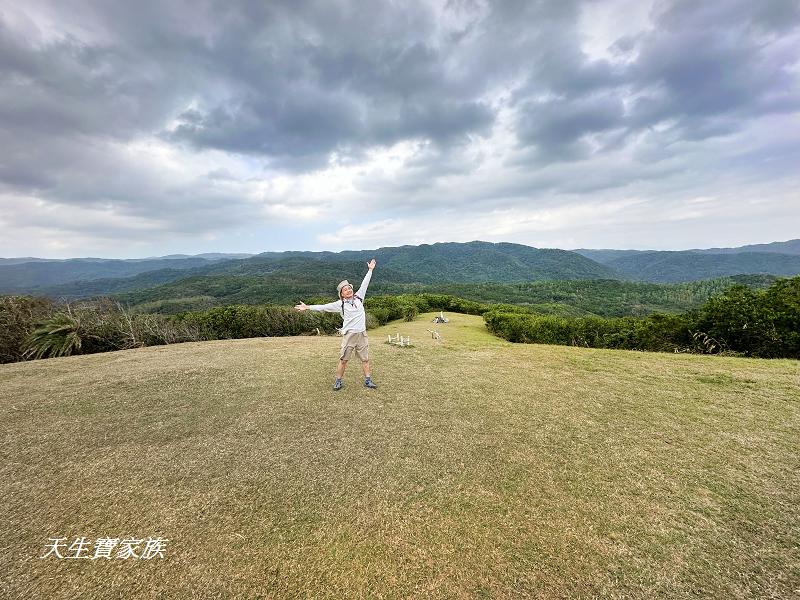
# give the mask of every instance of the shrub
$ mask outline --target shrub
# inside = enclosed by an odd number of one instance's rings
[[[408,322],[413,321],[419,314],[419,310],[415,304],[408,304],[403,307],[403,319]]]
[[[695,330],[720,341],[720,350],[730,350],[744,353],[749,356],[773,357],[784,355],[780,337],[777,330],[773,308],[766,300],[764,292],[756,292],[742,285],[735,285],[721,294],[711,297],[699,310],[694,326]]]
[[[800,277],[779,280],[766,290],[756,291],[742,285],[734,285],[724,292],[712,297],[699,309],[680,315],[653,314],[646,317],[620,317],[616,318],[584,317],[566,318],[513,311],[506,307],[496,307],[483,314],[489,331],[512,342],[519,342],[576,345],[601,348],[615,348],[640,350],[721,353],[762,357],[787,357],[800,358]]]
[[[85,340],[91,335],[82,324],[79,316],[63,313],[58,313],[37,326],[24,342],[24,358],[42,358],[66,356],[79,352]]]
[[[800,358],[800,276],[789,279],[781,279],[763,292],[766,304],[770,307],[776,331],[780,341],[780,346],[784,349],[783,356],[796,358]]]
[[[387,308],[371,308],[366,311],[368,322],[368,329],[388,323],[391,319],[391,311]]]
[[[55,314],[55,306],[50,299],[25,296],[0,296],[0,363],[8,363],[23,360],[24,348],[25,341],[37,324]]]
[[[213,308],[206,311],[183,313],[173,318],[175,323],[196,328],[204,339],[231,339],[252,337],[302,335],[316,333],[316,329],[329,334],[334,333],[341,324],[341,317],[338,313],[298,312],[290,307],[262,305],[234,305]]]
[[[366,325],[367,329],[372,329],[381,325],[381,324],[377,317],[371,312],[366,312]]]

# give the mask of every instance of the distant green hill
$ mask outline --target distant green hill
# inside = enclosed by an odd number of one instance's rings
[[[172,259],[160,261],[158,270],[134,273],[135,278],[123,281],[110,277],[100,278],[96,268],[90,282],[59,281],[54,284],[35,284],[38,279],[30,278],[26,287],[18,286],[1,292],[26,292],[53,297],[76,298],[144,290],[185,277],[262,277],[283,273],[296,280],[302,275],[302,279],[321,284],[313,290],[318,294],[329,288],[320,286],[323,281],[333,280],[337,282],[344,277],[361,277],[367,260],[376,258],[387,282],[435,284],[443,282],[469,283],[495,281],[504,282],[555,279],[564,280],[617,278],[613,270],[572,252],[550,249],[538,249],[516,244],[476,242],[462,244],[448,243],[335,253],[327,252],[295,252],[267,253],[240,260],[222,260],[210,264],[202,259],[179,274],[174,265],[188,259]],[[37,265],[52,265],[48,268],[54,274],[66,266],[60,263],[35,263],[12,266],[22,272],[28,267],[31,274],[43,268]],[[219,282],[208,282],[206,287],[219,287]],[[171,295],[171,288],[160,290]],[[242,283],[222,285],[240,287]],[[74,277],[71,273],[60,278]]]
[[[471,282],[500,282],[554,279],[564,280],[612,278],[617,275],[610,269],[572,252],[555,249],[539,249],[517,244],[477,242],[462,244],[446,243],[377,250],[376,255],[384,254],[384,264],[393,268],[406,271],[424,273],[434,277],[436,281]]]
[[[370,287],[370,295],[420,293],[444,293],[484,303],[512,303],[527,306],[546,314],[616,316],[649,314],[653,312],[681,312],[699,306],[710,296],[723,291],[736,282],[756,288],[768,287],[775,279],[774,275],[741,276],[678,284],[659,284],[610,280],[535,281],[512,283],[456,283],[452,282],[420,283],[403,273],[387,267],[378,269]],[[301,258],[281,261],[279,268],[265,275],[209,275],[184,278],[150,288],[117,294],[115,298],[140,312],[156,312],[167,314],[231,304],[293,304],[299,301],[328,300],[335,297],[335,284],[346,277],[357,286],[364,274],[363,263],[309,263]]]
[[[796,255],[800,255],[800,239],[795,239],[782,242],[776,242],[735,247],[696,249],[681,251],[674,251],[673,254],[731,254],[754,253],[766,253]],[[604,265],[609,265],[617,259],[657,252],[652,250],[628,250],[606,249],[585,249],[581,248],[572,251]]]
[[[607,265],[614,260],[623,257],[636,255],[645,253],[650,251],[642,250],[628,250],[606,249],[577,249],[572,251],[601,264]]]
[[[232,274],[228,273],[216,275],[196,275],[147,289],[132,291],[115,295],[116,299],[141,311],[171,313],[206,308],[212,306],[230,304],[261,304],[266,303],[291,304],[316,298],[336,299],[336,285],[343,279],[349,279],[357,289],[367,270],[364,262],[323,262],[294,257],[278,261],[250,262],[243,264]],[[381,293],[383,285],[390,281],[396,284],[414,284],[414,278],[402,272],[383,267],[370,288],[371,293]]]
[[[143,290],[181,279],[187,278],[194,269],[159,269],[142,273],[129,277],[110,277],[85,281],[87,280],[74,281],[57,285],[30,288],[28,292],[37,295],[44,295],[52,298],[69,300],[92,297],[111,295],[136,290]]]
[[[752,252],[774,253],[796,255],[800,255],[800,239],[787,240],[789,241],[749,245],[737,247],[699,249],[692,250],[691,252],[717,254],[732,254]]]
[[[789,241],[730,248],[718,248],[678,251],[620,250],[610,249],[578,249],[574,252],[613,269],[618,277],[651,282],[682,282],[745,274],[769,274],[781,276],[791,276],[800,274],[800,240]]]
[[[162,269],[185,270],[215,263],[208,259],[193,257],[194,258],[123,260],[88,259],[72,259],[60,261],[37,261],[21,263],[0,264],[0,293],[15,293],[37,291],[43,288],[71,282],[134,276],[143,273]]]
[[[264,253],[257,255],[210,253],[193,256],[180,255],[126,260],[87,258],[60,260],[28,257],[0,259],[0,294],[27,293],[54,297],[77,298],[141,290],[186,277],[205,276],[265,276],[290,268],[314,272],[313,264],[363,263],[375,256],[382,268],[392,268],[402,282],[412,281],[420,284],[457,283],[513,282],[618,279],[623,280],[636,279],[657,282],[690,281],[757,272],[789,277],[800,272],[800,239],[783,242],[742,247],[673,252],[580,249],[575,251],[535,248],[519,244],[482,242],[422,244],[354,251],[332,252],[293,251]],[[713,256],[725,257],[717,261]]]
[[[743,274],[769,274],[783,276],[792,276],[800,274],[800,256],[786,254],[753,252],[729,254],[705,254],[690,252],[653,251],[625,255],[608,261],[607,265],[628,278],[654,282],[676,282],[706,279]]]
[[[550,279],[587,279],[612,278],[616,276],[613,270],[572,252],[555,249],[539,249],[517,244],[473,241],[468,243],[440,243],[429,245],[389,247],[361,251],[265,253],[245,260],[218,264],[203,269],[204,274],[263,274],[271,272],[273,264],[293,258],[324,263],[355,262],[365,262],[374,257],[382,268],[389,268],[401,272],[421,283],[444,281],[458,282],[519,281]]]
[[[679,313],[701,306],[710,296],[723,292],[736,282],[755,289],[765,289],[777,279],[773,275],[741,275],[685,283],[663,284],[614,280],[537,281],[521,283],[441,284],[422,288],[418,291],[447,294],[483,303],[508,303],[531,307],[538,312],[567,315],[594,315],[608,317],[646,315],[656,312]],[[411,290],[386,285],[387,293],[406,293]]]

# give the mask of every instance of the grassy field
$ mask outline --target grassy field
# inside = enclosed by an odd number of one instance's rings
[[[453,314],[436,342],[426,332],[431,314],[369,332],[376,391],[363,388],[356,363],[350,365],[342,392],[331,391],[339,339],[328,337],[270,338],[194,343],[0,366],[1,487],[0,598],[196,598],[371,597],[398,598],[787,598],[800,596],[800,362],[680,355],[510,344],[487,334],[480,317]],[[50,537],[168,538],[164,558],[93,560],[42,558]],[[400,349],[381,342],[396,332],[413,337],[416,347]]]

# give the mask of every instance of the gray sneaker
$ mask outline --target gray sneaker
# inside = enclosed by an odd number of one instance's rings
[[[341,379],[336,379],[336,380],[333,387],[334,392],[339,390],[342,389],[343,385]]]
[[[378,387],[377,385],[372,382],[371,377],[370,378],[366,378],[364,384],[366,387],[374,389]]]

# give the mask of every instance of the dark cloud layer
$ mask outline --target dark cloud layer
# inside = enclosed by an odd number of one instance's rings
[[[633,172],[654,180],[673,175],[681,166],[672,163],[689,144],[710,143],[742,131],[758,119],[800,111],[799,68],[800,4],[794,0],[654,1],[647,26],[637,32],[611,36],[607,54],[596,57],[586,52],[580,15],[595,0],[406,2],[400,3],[297,1],[187,2],[32,2],[23,4],[0,1],[0,192],[62,205],[111,210],[124,217],[156,219],[164,228],[202,232],[259,218],[260,209],[237,193],[236,178],[225,166],[207,168],[217,176],[181,176],[178,165],[164,171],[155,157],[146,166],[126,148],[153,139],[190,158],[214,150],[269,172],[293,176],[315,172],[332,164],[358,164],[372,151],[408,141],[420,147],[404,164],[403,181],[369,173],[352,185],[355,190],[383,199],[383,209],[402,198],[418,207],[429,201],[428,190],[438,192],[440,203],[488,205],[543,190],[581,193],[630,185]],[[441,182],[477,173],[489,163],[519,170],[518,179],[456,191]],[[502,136],[505,127],[510,144],[473,152],[468,149]],[[789,150],[776,146],[762,150],[778,165]],[[612,164],[610,157],[626,152],[625,163]]]
[[[324,166],[331,152],[354,152],[417,137],[446,146],[462,142],[468,135],[487,135],[499,107],[488,102],[486,95],[505,88],[513,92],[520,144],[537,146],[546,157],[582,157],[576,142],[590,134],[621,128],[637,131],[672,119],[693,138],[728,133],[734,126],[727,117],[743,118],[768,112],[797,110],[800,97],[786,69],[797,59],[792,48],[780,49],[769,37],[798,27],[797,1],[748,2],[727,0],[701,3],[683,1],[656,5],[653,30],[627,42],[627,52],[637,57],[625,66],[588,58],[581,50],[577,23],[580,2],[495,2],[481,10],[479,4],[449,3],[439,16],[425,3],[400,4],[292,2],[190,3],[87,3],[81,18],[85,27],[103,32],[100,42],[85,41],[68,34],[35,42],[0,21],[0,66],[7,75],[1,86],[0,120],[9,128],[31,135],[84,135],[123,138],[159,133],[171,140],[279,160],[298,159],[301,165]],[[67,7],[56,3],[44,7],[54,19],[66,18]],[[521,72],[527,77],[520,87],[513,78]]]
[[[585,158],[590,149],[579,143],[589,136],[617,129],[631,135],[666,123],[671,139],[699,140],[736,132],[751,119],[775,112],[790,112],[800,110],[800,93],[796,77],[788,72],[797,62],[797,46],[781,47],[778,34],[800,26],[800,3],[780,0],[762,3],[737,2],[678,2],[656,4],[652,31],[618,41],[617,50],[634,57],[628,64],[612,66],[605,60],[591,60],[581,55],[574,43],[552,54],[534,67],[528,86],[515,95],[518,106],[517,134],[521,145],[538,148],[537,158],[542,161]],[[530,101],[531,90],[550,94],[549,99]]]

